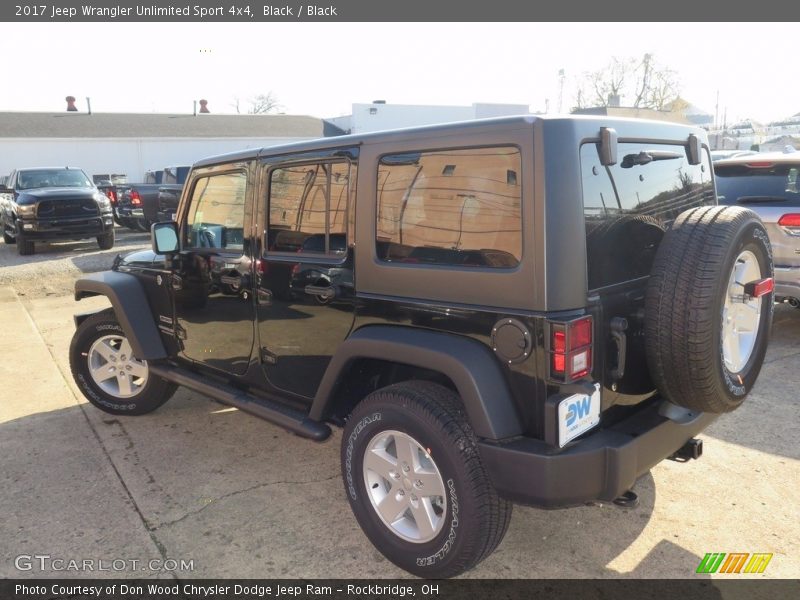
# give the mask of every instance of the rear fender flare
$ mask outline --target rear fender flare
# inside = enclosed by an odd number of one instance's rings
[[[310,418],[324,421],[328,416],[339,378],[345,374],[353,361],[362,358],[378,359],[436,371],[448,377],[455,385],[475,434],[480,438],[492,440],[504,439],[522,434],[522,426],[506,379],[498,361],[488,347],[476,340],[461,336],[405,327],[376,325],[360,328],[340,345],[327,369],[311,407]]]

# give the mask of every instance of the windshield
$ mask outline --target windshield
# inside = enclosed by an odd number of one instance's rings
[[[719,203],[729,205],[740,203],[756,202],[760,199],[766,199],[771,198],[794,205],[800,204],[800,182],[797,177],[800,172],[800,164],[789,164],[785,163],[766,166],[754,167],[742,164],[719,167],[715,167],[715,173]]]
[[[87,177],[81,170],[71,169],[34,169],[19,172],[17,180],[17,189],[21,190],[52,187],[92,187],[92,184]]]

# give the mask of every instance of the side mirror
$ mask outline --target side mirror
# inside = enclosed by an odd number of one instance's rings
[[[153,251],[157,254],[165,255],[177,253],[179,249],[178,227],[176,222],[159,222],[152,225],[151,230],[151,242]]]

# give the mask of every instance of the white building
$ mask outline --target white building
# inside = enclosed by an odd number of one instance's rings
[[[516,104],[497,104],[475,103],[470,106],[447,106],[388,104],[379,99],[369,104],[352,104],[352,115],[326,119],[326,135],[359,134],[376,131],[486,118],[526,114],[530,114],[529,106]]]
[[[145,171],[170,166],[187,165],[209,156],[251,148],[271,146],[290,142],[323,137],[323,123],[320,119],[304,116],[268,115],[161,114],[85,113],[0,112],[0,176],[16,168],[43,166],[70,166],[82,168],[90,177],[95,174],[124,174],[131,183],[141,181]]]

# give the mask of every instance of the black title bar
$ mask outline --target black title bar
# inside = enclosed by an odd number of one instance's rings
[[[800,15],[800,3],[781,0],[761,0],[757,2],[728,3],[721,0],[665,0],[658,2],[638,0],[574,0],[570,2],[554,2],[523,0],[314,0],[267,1],[227,0],[214,1],[202,0],[173,1],[157,0],[138,3],[113,0],[107,4],[100,1],[59,0],[55,2],[3,2],[0,6],[0,21],[21,22],[282,22],[292,21],[369,22],[375,21],[394,22],[520,22],[581,21],[585,22],[638,21],[706,22],[713,21],[785,22],[797,20]],[[679,27],[666,26],[665,34],[672,32],[681,43],[692,43],[680,38]],[[602,44],[604,31],[599,25],[597,38],[586,43]]]

